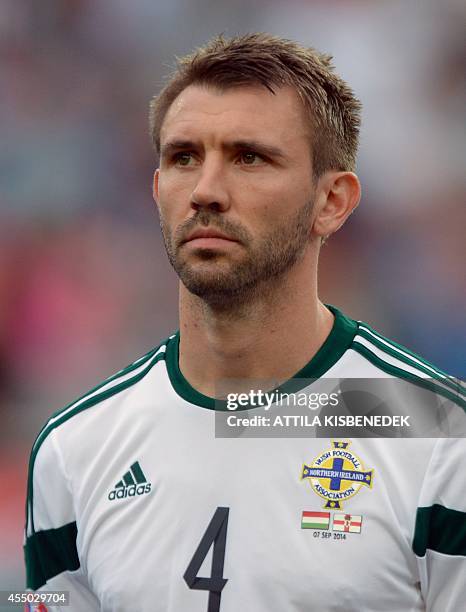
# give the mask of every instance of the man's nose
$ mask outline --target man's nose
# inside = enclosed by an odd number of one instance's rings
[[[228,209],[229,205],[229,196],[227,186],[227,179],[224,166],[219,159],[212,160],[206,159],[202,164],[195,187],[191,195],[191,206],[198,211],[201,208],[210,208],[222,212]]]

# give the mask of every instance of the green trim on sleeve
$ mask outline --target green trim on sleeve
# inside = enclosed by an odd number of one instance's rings
[[[128,366],[120,370],[97,385],[90,390],[84,395],[74,400],[70,403],[56,411],[50,416],[48,420],[52,419],[58,416],[67,410],[72,406],[80,402],[96,393],[100,389],[119,378],[121,378],[126,375],[139,368],[152,358],[163,344],[166,344],[167,340],[166,340],[158,346],[150,351],[140,358],[133,362]],[[47,421],[37,436],[37,439],[48,425],[48,421]]]
[[[450,555],[466,556],[466,512],[450,509],[438,504],[428,507],[421,507],[417,509],[414,538],[413,541],[413,551],[419,557],[425,556],[427,550],[431,550]]]
[[[24,547],[26,570],[26,587],[35,590],[45,585],[48,580],[65,571],[74,571],[80,568],[80,563],[76,545],[77,529],[76,522],[71,522],[59,528],[39,531],[28,537]]]
[[[397,349],[402,354],[404,353],[407,358],[411,357],[421,362],[425,366],[431,370],[433,370],[438,374],[444,378],[455,381],[455,377],[453,377],[449,374],[421,356],[406,347],[383,335],[366,323],[358,320],[359,327],[359,331],[363,330],[366,332],[372,332],[380,340],[384,341]]]
[[[439,373],[436,369],[416,355],[412,353],[412,357],[388,345],[388,339],[385,343],[367,332],[364,327],[359,326],[358,335],[364,338],[371,343],[377,348],[401,362],[427,375],[431,379],[451,390],[455,394],[459,395],[464,392],[461,388],[459,382],[444,373]],[[357,335],[355,340],[357,342]]]
[[[432,379],[426,379],[388,363],[377,356],[365,346],[360,343],[356,339],[352,344],[351,349],[357,352],[368,359],[372,363],[383,371],[395,377],[407,380],[420,387],[429,390],[450,400],[466,411],[466,401],[454,393],[444,387],[439,385]]]

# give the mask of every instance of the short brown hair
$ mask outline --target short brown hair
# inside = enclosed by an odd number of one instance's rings
[[[293,41],[262,33],[253,33],[229,39],[218,36],[191,54],[179,59],[176,70],[160,93],[150,101],[150,131],[155,150],[160,155],[160,132],[166,113],[177,96],[187,87],[194,84],[213,86],[220,89],[261,84],[275,94],[275,88],[290,86],[296,90],[306,109],[311,128],[313,171],[315,179],[328,170],[355,171],[360,124],[361,104],[348,85],[334,71],[332,56],[320,53],[311,47],[307,48]]]

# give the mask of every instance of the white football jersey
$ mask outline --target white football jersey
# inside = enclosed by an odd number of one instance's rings
[[[247,426],[229,437],[216,436],[216,419],[225,407],[192,388],[178,368],[179,335],[178,331],[156,348],[47,420],[33,446],[29,469],[25,552],[28,588],[35,590],[64,590],[70,593],[70,607],[57,609],[84,612],[240,612],[409,612],[420,611],[451,612],[466,608],[466,462],[464,437],[441,437],[327,437],[328,429],[313,426],[305,436],[252,435]],[[464,404],[458,382],[412,353],[386,339],[366,325],[350,320],[332,307],[336,320],[328,339],[313,358],[294,379],[398,379],[454,404],[462,416]],[[246,411],[223,411],[223,416],[247,414],[249,419],[263,409],[246,406]]]

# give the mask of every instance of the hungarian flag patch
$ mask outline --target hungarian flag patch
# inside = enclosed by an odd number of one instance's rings
[[[301,529],[321,529],[328,530],[330,522],[330,512],[326,512],[302,511]]]

